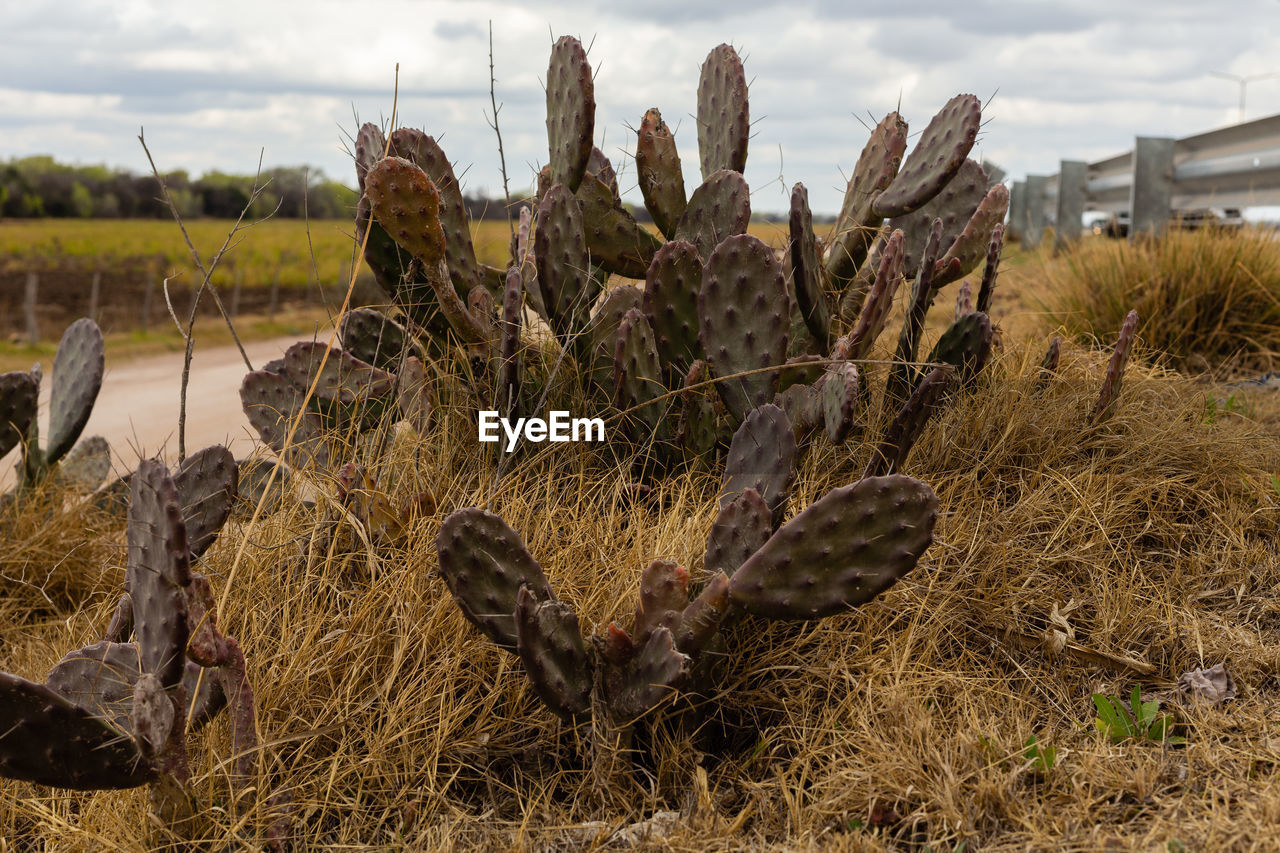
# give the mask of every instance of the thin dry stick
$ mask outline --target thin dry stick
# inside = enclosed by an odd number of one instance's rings
[[[497,137],[498,148],[504,188],[504,210],[510,231],[514,236],[514,224],[511,217],[511,204],[503,144],[498,122],[498,114],[501,107],[496,103],[495,88],[495,76],[492,31],[492,23],[490,19],[489,25],[490,92],[492,111],[492,121],[489,122]]]

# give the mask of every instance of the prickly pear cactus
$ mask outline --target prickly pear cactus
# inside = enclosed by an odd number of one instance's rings
[[[753,489],[762,497],[775,519],[780,516],[794,481],[797,446],[792,426],[781,408],[771,404],[753,410],[734,434],[729,450],[722,482],[720,501],[722,507],[749,489]]]
[[[39,391],[39,384],[35,377],[24,371],[16,371],[0,375],[0,457],[4,456],[21,443],[27,434],[29,425],[36,416]]]
[[[673,135],[656,107],[646,112],[639,127],[635,157],[639,184],[645,204],[659,229],[669,240],[674,238],[676,227],[684,211],[687,201],[682,170]]]
[[[51,465],[67,453],[80,435],[89,418],[101,387],[104,370],[104,348],[102,335],[96,323],[87,318],[82,318],[69,326],[64,332],[55,357],[50,402],[49,437],[45,453],[45,463]]]
[[[652,330],[644,314],[636,309],[630,309],[623,317],[615,344],[614,370],[617,386],[614,405],[625,411],[636,409],[631,414],[644,428],[632,430],[638,440],[652,439],[664,440],[669,437],[665,428],[666,404],[649,402],[667,393]]]
[[[546,81],[546,123],[550,155],[551,183],[566,186],[570,193],[576,192],[585,173],[592,149],[595,112],[593,76],[586,52],[581,43],[573,37],[563,36],[553,45]]]
[[[727,44],[721,44],[712,50],[702,66],[698,89],[698,110],[697,115],[698,139],[702,176],[704,180],[722,168],[741,173],[745,172],[750,126],[746,79],[742,64],[735,50]]]
[[[1093,423],[1099,423],[1105,420],[1111,415],[1119,395],[1125,368],[1132,349],[1139,319],[1136,309],[1129,311],[1124,320],[1108,365],[1099,397],[1092,414]]]
[[[720,170],[708,177],[693,193],[676,227],[675,239],[690,242],[696,247],[700,256],[705,260],[719,243],[731,236],[746,233],[751,213],[749,188],[740,173],[729,170]]]
[[[825,260],[828,273],[841,289],[847,287],[866,258],[868,252],[881,228],[884,217],[874,211],[873,206],[879,195],[887,189],[897,174],[906,149],[908,124],[895,112],[891,112],[877,125],[863,149],[849,181]],[[860,299],[854,299],[851,312],[855,314],[860,304]]]
[[[822,275],[809,205],[807,190],[803,184],[797,183],[792,190],[789,220],[790,239],[789,252],[792,285],[799,311],[809,331],[824,352],[830,347],[830,311],[824,291]]]
[[[554,600],[540,600],[528,586],[521,586],[518,592],[514,618],[518,653],[535,691],[549,708],[566,720],[588,712],[594,679],[594,671],[578,623],[577,613],[567,604]]]
[[[961,167],[973,146],[981,123],[981,104],[975,95],[963,94],[954,97],[934,116],[905,160],[893,182],[877,197],[872,206],[875,214],[888,218],[901,216],[921,207],[941,191]]]
[[[647,271],[643,300],[643,310],[653,328],[658,353],[664,369],[669,375],[686,373],[696,360],[703,358],[703,348],[699,337],[698,298],[702,281],[702,261],[694,244],[682,241],[671,241],[658,250]]]
[[[772,534],[773,530],[771,509],[755,488],[745,488],[732,499],[721,503],[719,511],[708,535],[705,557],[705,567],[707,571],[732,576],[742,564],[764,544]]]

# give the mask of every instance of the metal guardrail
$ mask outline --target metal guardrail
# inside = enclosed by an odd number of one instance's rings
[[[1242,207],[1280,204],[1280,114],[1247,122],[1182,138],[1137,137],[1132,151],[1092,163],[1062,160],[1057,175],[1030,175],[1012,184],[1009,227],[1029,248],[1038,245],[1044,226],[1080,222],[1085,212],[1131,213],[1130,235],[1146,230],[1161,231],[1168,223],[1173,211],[1212,207]],[[1056,238],[1061,243],[1079,239],[1079,228],[1058,228]]]

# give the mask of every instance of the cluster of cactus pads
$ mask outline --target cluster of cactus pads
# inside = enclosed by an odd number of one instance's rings
[[[911,570],[932,542],[938,502],[929,485],[901,474],[870,476],[827,493],[780,526],[793,481],[796,447],[786,413],[771,404],[752,410],[736,433],[722,485],[718,514],[709,532],[704,565],[705,582],[694,592],[688,570],[669,560],[655,560],[641,573],[639,594],[630,628],[611,622],[601,634],[584,639],[575,610],[556,596],[545,573],[516,533],[498,516],[479,508],[460,509],[443,520],[437,542],[440,571],[465,617],[500,647],[519,655],[536,694],[555,713],[568,720],[589,718],[598,730],[623,729],[678,691],[704,693],[726,648],[723,630],[746,614],[781,620],[811,620],[839,614],[873,599]]]
[[[237,467],[228,449],[215,445],[188,458],[173,476],[158,460],[143,460],[129,479],[127,593],[122,596],[103,640],[65,655],[41,684],[0,672],[0,775],[68,789],[113,789],[151,785],[153,807],[164,820],[174,823],[189,815],[187,736],[227,708],[234,747],[233,782],[246,782],[254,766],[256,739],[252,690],[245,674],[245,659],[236,640],[219,633],[209,580],[190,568],[216,538],[230,511],[237,490]]]

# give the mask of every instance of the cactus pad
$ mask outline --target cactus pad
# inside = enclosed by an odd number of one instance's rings
[[[215,445],[203,449],[184,460],[173,477],[183,518],[191,560],[201,556],[214,541],[229,515],[237,494],[239,479],[238,467],[231,452],[225,446]]]
[[[651,710],[671,694],[672,688],[688,674],[689,658],[676,649],[672,632],[664,627],[656,629],[634,657],[613,693],[610,705],[615,716],[625,720],[641,716]]]
[[[676,227],[684,211],[687,201],[681,165],[674,138],[657,108],[651,108],[646,113],[639,128],[635,156],[639,184],[646,208],[661,232],[670,239],[674,237]]]
[[[538,601],[554,600],[554,596],[541,567],[529,553],[519,535],[498,516],[478,508],[468,508],[453,512],[442,523],[436,542],[440,572],[466,618],[498,645],[516,652],[518,641],[514,616],[519,592],[525,585]]]
[[[395,386],[395,376],[372,366],[341,350],[313,341],[302,341],[293,345],[284,353],[283,368],[286,376],[298,389],[309,389],[315,381],[314,399],[336,403],[348,407],[387,396]]]
[[[439,193],[424,171],[409,160],[397,157],[387,157],[378,162],[367,174],[365,193],[370,203],[373,216],[395,243],[429,270],[437,266],[445,256],[445,233],[442,225]]]
[[[0,457],[2,457],[25,439],[29,424],[36,417],[39,393],[39,381],[25,370],[0,374]]]
[[[989,316],[980,312],[971,312],[961,316],[942,335],[927,358],[928,362],[949,364],[956,367],[961,385],[967,385],[981,371],[989,359],[993,343],[993,329]]]
[[[665,422],[666,403],[646,404],[667,392],[662,379],[662,370],[651,329],[645,316],[639,309],[630,309],[624,316],[619,328],[615,344],[614,371],[616,382],[615,405],[624,411],[639,406],[643,406],[632,413],[644,426],[646,433],[635,436],[641,440],[652,434],[656,439]]]
[[[831,491],[790,520],[738,569],[730,581],[731,601],[749,612],[771,618],[800,620],[827,617],[872,600],[911,570],[932,542],[937,513],[937,498],[925,483],[900,475],[866,479]]]
[[[546,81],[546,120],[550,157],[550,183],[566,186],[571,193],[576,191],[586,171],[593,145],[595,106],[593,77],[585,49],[577,39],[564,35],[553,45]]]
[[[91,492],[101,485],[111,471],[111,451],[107,442],[102,436],[92,436],[77,443],[64,457],[58,465],[57,477],[75,490],[85,493]]]
[[[142,671],[156,675],[165,688],[172,688],[182,680],[188,636],[186,587],[190,580],[188,546],[177,490],[165,466],[157,460],[143,459],[131,480],[127,536],[128,542],[127,587],[131,595]]]
[[[695,655],[704,650],[714,637],[729,609],[729,576],[722,572],[713,576],[697,597],[684,609],[674,636],[676,647],[685,655]]]
[[[644,312],[653,327],[657,349],[664,368],[671,374],[685,373],[703,354],[698,328],[698,299],[702,278],[702,262],[694,245],[684,241],[672,241],[660,247],[647,271],[643,301]]]
[[[364,123],[356,133],[354,157],[356,169],[358,188],[362,194],[364,190],[367,173],[384,155],[387,149],[387,141],[382,129],[378,125],[371,123]]]
[[[784,507],[794,480],[797,445],[792,426],[782,409],[771,404],[753,410],[736,431],[730,444],[721,487],[720,503],[722,507],[749,489],[754,489],[766,503],[775,518],[779,516]]]
[[[847,342],[846,358],[853,360],[865,359],[885,326],[893,303],[894,296],[903,279],[903,261],[905,256],[904,235],[901,230],[894,230],[884,244],[880,252],[876,276],[859,313],[857,323]]]
[[[828,271],[837,284],[845,287],[862,265],[873,242],[880,230],[884,217],[874,212],[873,204],[882,191],[888,188],[897,174],[906,148],[908,125],[897,112],[890,112],[874,129],[862,151],[849,181],[825,261]]]
[[[741,174],[730,170],[721,170],[712,174],[694,191],[677,225],[674,237],[694,244],[702,258],[706,259],[717,245],[728,237],[746,233],[751,213],[749,188]]]
[[[935,289],[973,270],[988,254],[993,230],[1003,223],[1009,207],[1009,190],[1004,184],[997,183],[989,189],[960,234],[953,241],[943,257],[938,260],[935,272]]]
[[[102,335],[96,323],[86,317],[71,324],[63,333],[54,361],[52,387],[50,399],[49,434],[45,455],[46,463],[52,464],[66,454],[76,442],[88,420],[101,387],[104,370],[104,348]]]
[[[593,262],[608,272],[635,279],[643,278],[655,253],[661,244],[654,235],[639,225],[606,184],[598,177],[588,174],[583,179],[575,196],[583,211],[586,244]]]
[[[731,500],[721,503],[719,511],[708,535],[705,557],[705,567],[708,571],[732,576],[743,563],[768,540],[773,531],[770,508],[755,488],[747,488]]]
[[[843,444],[854,426],[859,402],[859,374],[856,366],[847,362],[833,365],[827,372],[821,392],[824,427],[828,438],[835,445]]]
[[[392,371],[396,370],[407,349],[411,355],[414,348],[403,326],[381,312],[371,308],[357,308],[344,313],[339,326],[339,336],[343,350],[355,358],[383,370]]]
[[[515,618],[518,652],[532,685],[539,696],[557,715],[567,719],[583,714],[590,709],[590,697],[594,679],[593,670],[579,627],[577,614],[570,605],[557,601],[542,601],[525,586],[518,591]]]
[[[799,310],[808,329],[824,352],[830,348],[830,311],[823,288],[822,274],[812,222],[812,215],[809,207],[807,190],[803,184],[797,183],[792,190],[789,223],[791,281]]]
[[[590,377],[596,387],[604,390],[611,400],[616,390],[614,363],[618,333],[624,317],[630,310],[640,308],[642,299],[641,291],[633,286],[623,284],[610,290],[595,311],[590,315],[584,336],[590,349]]]
[[[786,361],[790,311],[789,299],[781,266],[767,245],[751,235],[738,235],[720,243],[705,264],[698,301],[700,338],[714,374],[721,379],[739,372],[780,365]],[[773,400],[777,383],[777,373],[766,371],[717,383],[717,389],[734,419],[741,422],[750,410]]]
[[[947,254],[978,212],[988,193],[988,178],[981,165],[968,158],[955,175],[938,194],[916,211],[890,220],[890,227],[903,229],[905,239],[904,267],[909,275],[917,272],[922,252],[935,219],[940,219],[943,224],[939,253],[932,276],[934,290],[958,278],[973,268],[985,253],[991,221],[984,220],[988,231],[979,237],[975,232],[968,237],[969,244],[960,247],[957,255]],[[978,255],[973,253],[975,239]],[[963,264],[970,261],[969,267],[964,268]]]
[[[1092,414],[1092,418],[1095,423],[1101,422],[1110,416],[1120,392],[1125,368],[1131,352],[1139,318],[1136,309],[1129,311],[1124,320],[1108,365],[1099,397]]]
[[[879,444],[873,451],[863,474],[864,478],[894,474],[903,466],[911,450],[927,423],[939,406],[940,402],[957,382],[954,368],[945,365],[933,369],[919,384],[888,426]]]
[[[598,291],[598,285],[592,277],[585,237],[585,228],[581,208],[565,186],[557,184],[544,194],[540,203],[534,242],[538,281],[552,329],[562,340],[575,336],[586,324],[591,306]]]
[[[698,88],[697,111],[698,141],[702,174],[704,180],[720,169],[728,169],[740,173],[745,171],[750,130],[747,84],[742,64],[735,50],[727,44],[721,44],[711,51],[702,66]]]
[[[632,629],[630,633],[634,643],[644,645],[655,630],[661,627],[674,631],[680,622],[681,615],[690,602],[688,597],[689,577],[688,571],[673,561],[659,559],[651,562],[642,572],[639,596]]]
[[[875,214],[890,218],[904,215],[921,207],[941,191],[960,169],[973,146],[981,123],[981,106],[977,96],[963,93],[954,97],[934,116],[907,157],[894,181],[873,203]]]
[[[990,306],[999,269],[999,265],[1004,239],[1004,226],[1001,222],[993,228],[989,241],[982,279],[975,308],[979,311],[990,314]]]

